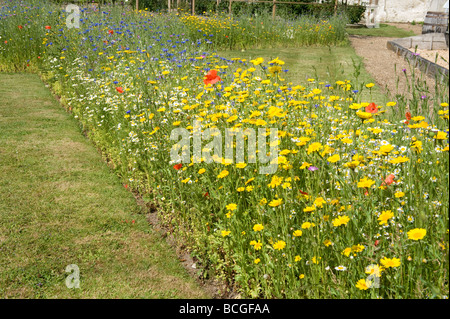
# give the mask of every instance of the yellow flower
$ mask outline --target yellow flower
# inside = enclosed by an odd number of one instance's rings
[[[367,86],[365,87],[370,88],[372,87],[376,84],[372,83],[369,83],[365,85]]]
[[[297,262],[301,260],[302,258],[298,255],[296,256],[295,257],[294,261]]]
[[[395,148],[392,145],[388,144],[386,145],[382,145],[379,150],[379,154],[383,155],[387,155]]]
[[[396,258],[388,259],[390,258],[385,257],[379,261],[384,266],[384,268],[388,268],[393,267],[391,268],[398,267],[401,265],[400,259]]]
[[[340,160],[340,155],[338,154],[336,154],[330,157],[327,158],[328,162],[333,163],[334,163]]]
[[[313,143],[308,146],[307,153],[310,154],[313,152],[318,151],[323,148],[322,144],[318,142],[315,142]]]
[[[264,59],[261,57],[258,58],[253,60],[250,60],[251,63],[256,66],[257,65],[262,64],[260,63],[264,62]]]
[[[226,204],[226,209],[230,211],[233,211],[237,209],[237,205],[235,203],[231,203],[227,205]]]
[[[227,170],[223,170],[217,177],[218,178],[223,178],[229,175],[229,172]]]
[[[342,251],[342,254],[348,257],[349,256],[351,252],[351,248],[349,247],[348,247],[343,250],[345,251]]]
[[[406,193],[399,191],[398,191],[393,195],[397,198],[400,198],[406,195],[404,194]]]
[[[393,164],[397,164],[402,163],[409,161],[409,158],[405,156],[400,156],[398,157],[397,157],[391,160],[389,160],[389,163]]]
[[[369,179],[365,177],[362,180],[361,178],[357,185],[358,188],[367,188],[365,187],[370,188],[374,183],[375,185],[375,181]]]
[[[273,60],[268,63],[271,64],[284,65],[285,63],[284,61],[280,60],[279,59],[278,57]]]
[[[245,163],[237,163],[236,166],[238,168],[244,168],[248,165]]]
[[[358,111],[357,110],[356,115],[362,119],[368,119],[372,118],[373,114],[368,112]]]
[[[298,237],[302,236],[302,231],[300,230],[296,230],[293,232],[293,236]]]
[[[302,279],[306,276],[304,274],[300,274],[299,277],[299,279]]]
[[[328,240],[328,239],[324,241],[323,244],[327,247],[331,245],[332,245],[334,244],[330,241],[332,240]]]
[[[366,267],[365,272],[366,274],[373,275],[377,277],[380,277],[383,270],[383,268],[378,265],[379,264],[375,265],[374,264]]]
[[[268,187],[273,188],[274,188],[280,185],[283,179],[283,177],[278,177],[275,175],[274,175],[271,180],[271,181],[268,185]]]
[[[277,65],[275,66],[269,67],[268,69],[271,74],[275,74],[281,72],[282,70],[283,69],[279,66]]]
[[[257,264],[261,261],[260,258],[258,258],[254,260],[254,263]]]
[[[206,170],[207,169],[201,168],[198,172],[198,174],[203,174]]]
[[[447,138],[447,134],[444,132],[440,131],[433,137],[436,139],[441,140],[445,140]]]
[[[253,246],[255,250],[260,250],[262,248],[262,244],[260,240],[259,239],[257,243],[255,240],[251,240],[253,241],[250,241],[250,245],[252,245]]]
[[[314,223],[306,222],[304,222],[301,226],[302,229],[309,229],[310,227],[314,227],[315,225]]]
[[[222,230],[221,233],[222,237],[224,237],[228,236],[231,232],[232,231]]]
[[[346,225],[349,222],[350,218],[348,216],[344,215],[345,216],[340,216],[334,219],[333,218],[332,224],[333,222],[333,226],[337,227],[342,225]]]
[[[416,228],[411,230],[406,234],[408,235],[408,239],[417,240],[423,239],[425,237],[426,233],[426,229],[418,228]]]
[[[273,207],[277,207],[277,206],[281,205],[281,204],[283,200],[281,197],[280,199],[272,200],[269,204],[269,206]]]
[[[361,279],[356,283],[356,287],[361,290],[365,290],[369,289],[372,284],[371,281],[366,281],[365,279]]]
[[[286,244],[284,241],[280,240],[278,241],[277,242],[273,244],[273,248],[277,250],[281,250],[285,248]]]
[[[262,231],[264,228],[265,227],[261,224],[256,224],[253,226],[253,230],[256,232],[258,231]]]
[[[316,210],[316,208],[313,204],[313,206],[310,206],[303,209],[303,212],[312,212]]]
[[[378,218],[379,222],[379,225],[387,224],[387,222],[390,218],[394,217],[394,213],[392,211],[388,210],[386,211],[382,211],[382,212]]]

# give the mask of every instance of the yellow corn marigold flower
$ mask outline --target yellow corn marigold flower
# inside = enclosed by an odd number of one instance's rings
[[[303,212],[312,212],[316,210],[316,208],[313,204],[313,206],[310,206],[303,209]]]
[[[261,261],[260,258],[258,258],[254,260],[254,263],[257,264]]]
[[[344,249],[341,254],[342,254],[348,257],[349,256],[351,252],[351,248],[349,247],[348,247]]]
[[[237,205],[235,203],[231,203],[227,205],[226,204],[226,209],[230,211],[233,211],[237,209]]]
[[[236,166],[238,168],[244,168],[248,165],[245,163],[237,163]]]
[[[296,230],[293,232],[293,236],[295,237],[299,237],[302,236],[302,231],[300,230]]]
[[[392,145],[388,144],[386,145],[382,145],[379,150],[379,154],[383,155],[387,155],[395,148]]]
[[[315,224],[313,223],[308,222],[304,222],[301,226],[302,229],[308,229],[315,226]]]
[[[400,198],[406,195],[404,194],[406,193],[399,191],[398,191],[393,195],[397,198]]]
[[[330,157],[328,157],[327,161],[331,163],[334,163],[340,160],[340,155],[338,154],[336,154]]]
[[[201,168],[198,172],[198,174],[203,174],[206,170],[207,169]]]
[[[389,163],[393,164],[397,164],[402,163],[409,161],[409,158],[405,156],[400,156],[398,157],[397,157],[393,159],[389,160]]]
[[[369,289],[372,284],[371,281],[367,281],[364,279],[360,279],[356,284],[355,286],[359,289],[361,290],[365,290]]]
[[[302,259],[298,254],[296,257],[295,255],[294,261],[297,262],[301,260]]]
[[[256,66],[264,62],[264,59],[261,57],[258,58],[253,60],[250,60],[251,63]]]
[[[408,239],[417,240],[423,239],[425,237],[426,233],[426,229],[418,228],[416,228],[411,230],[406,234],[408,235]]]
[[[332,221],[333,225],[333,226],[337,227],[342,225],[346,225],[349,221],[351,219],[347,216],[345,215],[343,216],[339,216]]]
[[[365,268],[365,273],[371,275],[375,275],[373,276],[380,277],[381,275],[381,273],[383,270],[384,269],[377,264],[373,264],[368,266]]]
[[[281,197],[280,199],[276,199],[271,201],[269,204],[269,206],[273,207],[277,207],[277,206],[281,205],[281,204],[283,200]]]
[[[223,178],[229,175],[229,172],[227,170],[223,170],[217,177],[218,178]]]
[[[224,237],[228,236],[231,232],[232,231],[222,230],[221,233],[222,237]]]
[[[396,258],[388,259],[390,258],[385,257],[381,259],[380,262],[383,266],[385,268],[390,268],[398,267],[402,264],[401,263],[400,259]]]
[[[378,218],[379,222],[379,225],[387,224],[387,222],[390,218],[394,217],[394,213],[390,210],[386,210],[388,211],[382,211],[382,212]]]
[[[323,148],[322,144],[318,142],[315,142],[313,143],[308,146],[307,153],[310,154],[313,152],[318,151]]]
[[[281,250],[285,248],[286,244],[284,241],[280,240],[278,241],[277,242],[273,244],[273,248],[277,250]]]
[[[375,181],[372,180],[365,177],[361,179],[360,180],[357,185],[358,188],[370,188],[374,183],[375,185]]]
[[[357,111],[356,114],[359,118],[364,119],[371,119],[373,115],[372,113],[361,111]]]
[[[279,177],[275,175],[274,175],[271,180],[271,181],[268,185],[268,187],[273,188],[277,187],[278,186],[282,183],[283,177]]]
[[[439,140],[443,140],[447,139],[447,134],[445,132],[439,131],[434,137],[434,138]]]
[[[253,230],[256,232],[258,231],[262,231],[264,228],[265,227],[261,224],[256,224],[253,226]]]

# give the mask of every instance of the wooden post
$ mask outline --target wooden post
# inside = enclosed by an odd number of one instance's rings
[[[139,0],[136,0],[136,12],[138,12],[139,8]]]
[[[276,2],[275,1],[277,0],[273,0],[273,10],[272,15],[273,21],[275,19],[276,9]]]
[[[168,11],[170,14],[171,8],[171,0],[168,0]]]
[[[177,12],[179,9],[179,1],[181,0],[177,0],[176,7],[177,5]]]
[[[192,0],[192,15],[195,15],[195,0]]]
[[[338,15],[337,14],[337,10],[338,0],[335,0],[334,12],[334,16]]]
[[[232,0],[229,0],[229,17],[231,17],[232,13]]]

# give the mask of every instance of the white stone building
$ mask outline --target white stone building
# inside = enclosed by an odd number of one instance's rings
[[[448,0],[347,0],[347,4],[359,4],[363,3],[368,5],[368,12],[366,12],[366,19],[375,22],[373,23],[388,22],[424,22],[427,12],[431,11],[436,12],[445,12],[444,6]]]

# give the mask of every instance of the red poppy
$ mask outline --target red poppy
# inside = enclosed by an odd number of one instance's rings
[[[5,44],[9,43],[7,42],[9,41],[4,41]]]
[[[178,170],[182,168],[182,163],[180,163],[175,165],[172,167],[176,170]]]
[[[395,175],[393,174],[389,174],[386,178],[384,182],[383,181],[382,185],[391,185],[394,181]]]
[[[217,70],[210,70],[206,76],[204,78],[204,83],[207,84],[214,84],[219,81],[221,81],[221,79],[217,74]]]
[[[378,109],[375,103],[371,102],[373,103],[371,103],[365,108],[365,112],[372,113],[377,113],[378,111]]]
[[[299,190],[300,193],[304,195],[308,195],[308,193],[304,192],[301,190]]]
[[[19,29],[23,29],[23,28],[20,24],[18,27]]]
[[[119,93],[123,93],[124,92],[122,87],[116,87],[116,89]]]
[[[378,246],[380,242],[379,240],[376,240],[374,244],[374,246]]]
[[[108,31],[109,34],[113,34],[115,32],[112,30],[108,30]]]
[[[411,120],[411,114],[410,112],[406,112],[405,117],[406,117],[406,121],[404,123],[408,125],[410,120]]]
[[[45,26],[45,29],[50,30],[51,28],[51,26]]]
[[[209,197],[209,192],[206,192],[204,195],[204,197]]]

